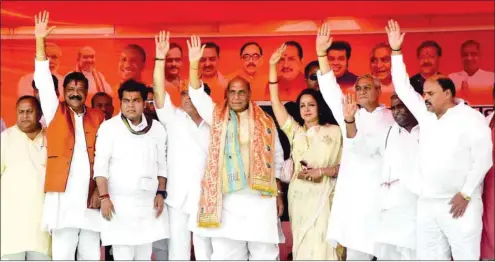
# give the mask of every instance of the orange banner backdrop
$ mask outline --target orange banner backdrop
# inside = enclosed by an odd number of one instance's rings
[[[51,41],[57,44],[62,49],[58,74],[64,76],[76,68],[79,49],[85,46],[91,46],[96,52],[95,63],[97,71],[101,72],[106,80],[113,89],[116,112],[120,111],[118,105],[117,89],[120,79],[120,74],[118,66],[120,55],[124,46],[131,43],[140,45],[145,49],[147,57],[143,78],[144,83],[151,84],[154,59],[154,39],[80,39],[55,39]],[[403,51],[409,75],[412,76],[418,72],[419,66],[416,56],[416,49],[423,40],[434,40],[441,45],[443,54],[440,60],[440,72],[446,75],[463,70],[460,52],[460,47],[463,42],[469,39],[477,41],[481,44],[481,69],[493,72],[494,40],[492,31],[467,31],[461,32],[408,33]],[[15,104],[18,94],[19,82],[22,77],[33,72],[34,66],[34,39],[25,40],[1,39],[1,116],[8,126],[15,124]],[[239,54],[240,48],[245,42],[257,41],[263,49],[264,63],[260,70],[264,74],[268,74],[268,61],[272,52],[285,41],[292,40],[299,42],[303,48],[303,64],[301,72],[307,63],[316,59],[314,36],[278,36],[274,37],[239,37],[203,38],[202,42],[213,41],[220,47],[220,59],[218,63],[218,71],[224,75],[228,75],[240,69],[242,64]],[[336,35],[333,40],[346,40],[352,45],[352,53],[349,64],[350,71],[358,75],[369,73],[371,48],[378,43],[386,41],[386,34],[347,35]],[[487,87],[481,92],[477,92],[469,97],[469,102],[474,105],[489,105],[493,103],[491,89]],[[188,78],[187,46],[184,38],[176,38],[172,37],[171,42],[177,42],[183,49],[183,65],[181,69],[181,75],[184,80]],[[260,100],[270,100],[261,88],[257,88],[253,94]],[[383,103],[389,104],[389,94],[384,94],[381,99]]]

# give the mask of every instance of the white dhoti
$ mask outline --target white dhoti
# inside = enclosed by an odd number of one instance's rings
[[[211,238],[201,236],[195,233],[194,232],[193,236],[194,254],[196,261],[200,261],[211,260],[213,249]]]
[[[455,260],[480,260],[480,247],[482,227],[482,222],[483,204],[481,199],[477,198],[473,198],[469,203],[464,214],[460,218],[454,219],[450,213],[451,205],[449,205],[450,199],[418,199],[417,233],[417,260],[451,260],[451,256]]]
[[[22,252],[14,254],[5,255],[1,257],[1,260],[5,260],[10,261],[8,260],[17,261],[48,261],[52,260],[50,257],[42,253],[38,252],[30,251],[26,251],[28,252]]]

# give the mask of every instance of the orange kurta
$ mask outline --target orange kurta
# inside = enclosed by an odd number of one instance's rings
[[[45,184],[45,192],[65,192],[68,179],[75,141],[75,123],[74,112],[69,108],[65,102],[60,102],[53,119],[47,129],[47,162]],[[96,184],[93,178],[93,169],[96,135],[97,131],[100,125],[104,120],[104,113],[96,109],[86,108],[86,112],[83,117],[83,124],[88,155],[90,163],[90,179],[89,184],[88,207],[90,198],[96,188]]]

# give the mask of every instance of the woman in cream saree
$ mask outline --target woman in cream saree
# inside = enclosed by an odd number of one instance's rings
[[[294,164],[294,173],[290,182],[288,195],[289,207],[289,213],[293,238],[293,260],[340,260],[342,254],[335,249],[326,239],[331,206],[342,148],[342,138],[340,128],[335,125],[329,125],[323,109],[326,105],[318,91],[307,89],[300,94],[297,100],[303,123],[296,122],[287,112],[278,97],[276,66],[285,48],[285,44],[272,55],[270,61],[270,93],[273,110],[276,118],[282,129],[289,139],[291,146],[291,153]]]

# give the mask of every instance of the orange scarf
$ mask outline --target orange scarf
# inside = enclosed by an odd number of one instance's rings
[[[230,110],[226,101],[220,105],[218,105],[214,108],[210,144],[205,175],[201,183],[202,190],[201,191],[198,216],[198,226],[205,228],[215,228],[220,227],[221,222],[223,193],[222,192],[222,178],[224,170],[225,143]],[[249,132],[250,136],[249,151],[249,155],[250,159],[249,164],[248,184],[251,189],[259,191],[262,195],[271,196],[277,196],[277,187],[275,177],[274,163],[275,147],[275,137],[276,127],[274,121],[257,105],[251,101],[248,109],[249,119]]]

